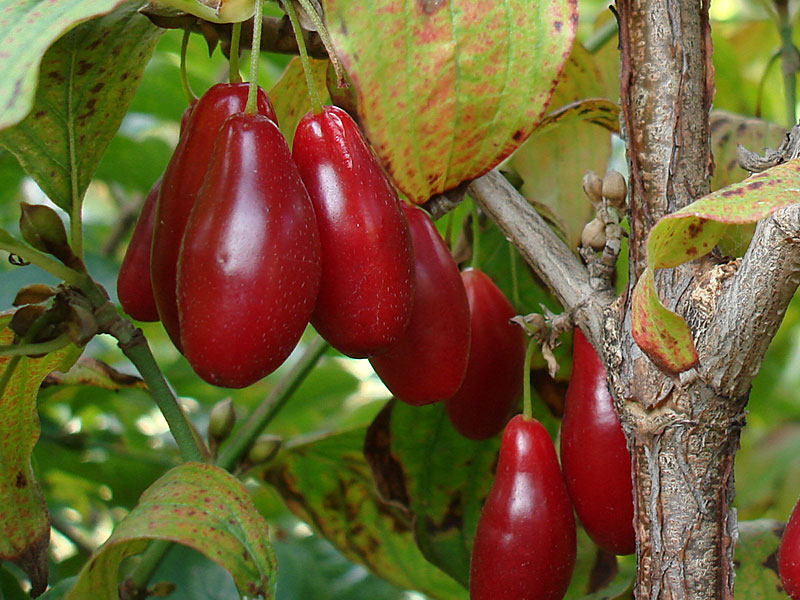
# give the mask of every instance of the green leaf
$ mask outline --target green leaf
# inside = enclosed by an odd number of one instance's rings
[[[734,560],[736,571],[735,598],[746,600],[758,598],[760,600],[786,600],[786,595],[781,588],[777,570],[777,552],[784,525],[783,523],[769,519],[760,519],[753,521],[743,521],[738,524],[739,536],[736,546]]]
[[[42,60],[40,81],[32,110],[27,117],[12,128],[0,131],[0,142],[10,150],[53,202],[69,212],[73,202],[79,202],[95,171],[105,148],[117,130],[161,31],[136,12],[136,3],[124,3],[112,13],[77,26],[56,42],[47,52]],[[119,3],[83,2],[67,1],[67,5],[105,5],[109,8]],[[58,10],[42,9],[49,14],[64,14],[60,5]]]
[[[485,173],[516,149],[541,119],[570,50],[577,22],[576,3],[572,0],[558,0],[541,4],[518,0],[467,0],[402,2],[395,0],[368,2],[325,0],[325,14],[334,45],[356,89],[361,120],[370,141],[398,187],[416,204]]]
[[[716,245],[725,230],[725,225],[754,223],[783,207],[796,203],[800,186],[800,159],[795,159],[754,175],[741,182],[716,191],[661,219],[651,230],[648,240],[648,267],[636,285],[633,296],[632,332],[635,340],[652,361],[664,370],[675,373],[683,372],[696,365],[697,355],[688,326],[683,319],[662,305],[654,285],[654,269],[674,267],[704,255]]]
[[[295,446],[283,451],[274,463],[265,470],[262,477],[277,490],[293,513],[316,529],[349,559],[365,566],[383,578],[402,588],[418,590],[433,599],[452,600],[468,597],[466,591],[453,580],[426,561],[414,542],[409,516],[403,509],[383,503],[377,496],[369,469],[362,453],[365,429],[360,428]]]
[[[119,565],[127,557],[141,552],[151,539],[168,540],[196,549],[230,572],[241,595],[272,597],[275,573],[275,563],[269,540],[267,524],[256,510],[243,485],[229,473],[212,465],[199,463],[184,463],[168,472],[145,491],[138,504],[117,526],[108,541],[96,551],[80,572],[76,586],[66,595],[66,600],[83,600],[87,598],[116,598]]]
[[[30,111],[37,82],[38,66],[46,49],[65,32],[81,22],[112,10],[122,0],[58,0],[50,0],[44,3],[40,0],[0,0],[0,72],[4,73],[0,85],[0,130],[16,124]]]
[[[479,442],[466,439],[452,427],[441,403],[420,407],[412,407],[394,400],[383,410],[370,427],[365,444],[365,453],[384,499],[404,504],[414,515],[414,529],[418,545],[427,559],[441,568],[466,588],[468,584],[471,546],[483,502],[493,479],[493,467],[499,446],[499,436]]]
[[[34,591],[43,591],[47,584],[47,551],[50,534],[50,525],[47,509],[31,465],[31,453],[40,433],[36,402],[40,384],[47,374],[54,370],[68,370],[82,351],[73,345],[39,358],[22,357],[17,359],[0,354],[0,381],[6,384],[0,391],[0,482],[0,558],[14,562],[29,575]],[[7,326],[11,319],[11,313],[0,316],[0,345],[12,344],[15,335]]]
[[[311,108],[306,80],[299,57],[294,57],[289,63],[280,78],[270,90],[268,94],[274,106],[280,128],[290,147],[292,146],[295,130],[299,121]],[[326,74],[329,62],[325,60],[309,59],[313,78],[321,100],[325,104],[331,101],[326,86]]]
[[[116,391],[126,388],[148,390],[147,386],[141,378],[123,373],[96,359],[89,357],[82,357],[65,373],[57,372],[49,373],[42,385],[86,385]]]
[[[611,152],[611,132],[618,126],[619,109],[616,104],[601,98],[592,98],[603,92],[604,88],[601,72],[594,62],[594,57],[579,44],[575,44],[553,95],[551,106],[559,108],[548,116],[508,161],[508,166],[522,178],[523,182],[520,192],[539,210],[548,216],[565,238],[569,248],[578,248],[583,227],[593,217],[594,209],[580,187],[582,176],[589,169],[604,174]]]

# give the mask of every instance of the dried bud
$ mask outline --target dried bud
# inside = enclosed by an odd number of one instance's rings
[[[618,208],[622,208],[626,205],[627,188],[625,180],[621,173],[611,169],[604,177],[602,183],[602,194],[611,206]]]
[[[586,224],[581,235],[581,245],[592,249],[596,251],[602,250],[606,244],[605,225],[599,218],[595,217],[593,220]]]
[[[276,455],[282,443],[282,439],[278,436],[270,434],[263,434],[257,438],[251,447],[247,455],[247,462],[251,465],[266,463]]]
[[[588,170],[583,177],[582,182],[583,191],[592,203],[595,206],[600,204],[602,200],[602,193],[603,181],[594,171]]]
[[[20,338],[23,338],[35,321],[43,315],[46,310],[45,306],[35,305],[29,305],[22,307],[15,312],[9,324],[9,328]]]
[[[236,421],[236,416],[234,407],[231,398],[226,398],[218,402],[212,407],[209,417],[208,433],[209,441],[218,444],[227,439],[232,431]]]
[[[20,289],[17,293],[14,300],[13,305],[18,306],[33,304],[38,304],[44,302],[58,293],[57,289],[45,284],[30,284]]]

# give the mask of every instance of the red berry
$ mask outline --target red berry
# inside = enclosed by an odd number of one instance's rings
[[[151,275],[154,294],[160,318],[174,344],[181,350],[176,293],[176,278],[178,257],[185,227],[205,175],[209,168],[214,142],[222,124],[228,116],[244,111],[249,87],[247,83],[218,84],[210,88],[196,103],[173,155],[164,173],[156,211],[151,259]],[[276,120],[274,111],[265,93],[259,89],[258,100],[258,112]]]
[[[313,210],[282,134],[273,121],[265,116],[240,114],[229,117],[223,124],[216,142],[209,172],[199,192],[186,227],[178,263],[177,284],[177,302],[180,320],[180,337],[187,360],[202,378],[215,385],[238,388],[252,384],[276,369],[289,355],[306,327],[316,298],[320,275],[319,242]]]
[[[307,113],[301,120],[295,133],[292,152],[313,204],[319,229],[322,252],[322,277],[318,300],[311,322],[323,338],[339,351],[353,357],[365,357],[380,351],[400,339],[410,320],[414,289],[414,265],[410,234],[395,191],[360,131],[349,115],[338,107],[326,106],[320,114]]]
[[[576,559],[576,534],[574,517],[552,441],[543,426],[536,420],[517,415],[507,424],[501,443],[495,479],[480,515],[472,551],[470,571],[470,600],[561,600],[568,588]]]
[[[470,324],[469,307],[464,286],[457,266],[430,218],[422,209],[407,204],[402,206],[410,228],[415,259],[415,293],[412,314],[408,327],[400,339],[379,354],[370,358],[371,364],[382,381],[398,399],[412,405],[422,405],[451,397],[459,388],[464,377],[470,347]]]
[[[121,265],[117,280],[117,293],[119,301],[124,311],[133,318],[142,321],[151,322],[158,321],[159,317],[153,294],[150,273],[150,262],[153,225],[157,200],[161,183],[161,177],[152,186],[144,202]]]
[[[798,502],[791,514],[781,539],[778,555],[778,571],[784,591],[794,600],[800,599],[800,500]]]
[[[525,347],[525,337],[521,328],[509,321],[516,313],[512,305],[485,273],[474,269],[467,269],[461,273],[470,308],[471,336],[470,355],[464,379],[458,392],[446,401],[447,413],[454,427],[466,437],[473,439],[486,439],[500,432],[510,417],[522,394]]]
[[[566,484],[579,519],[591,538],[601,547],[616,554],[632,554],[635,550],[635,542],[631,471],[631,459],[607,383],[606,371],[596,351],[577,328],[574,334],[572,375],[567,389],[564,414],[561,429],[561,460]]]

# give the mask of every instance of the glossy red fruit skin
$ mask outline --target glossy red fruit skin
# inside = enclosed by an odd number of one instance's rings
[[[510,417],[522,394],[525,347],[524,334],[519,326],[508,321],[517,314],[510,302],[485,273],[475,269],[466,269],[461,273],[470,308],[471,336],[470,354],[464,379],[458,391],[445,402],[446,410],[452,424],[465,437],[478,440],[492,437],[501,431]]]
[[[346,112],[336,107],[326,106],[321,114],[308,113],[301,120],[295,132],[292,153],[313,204],[319,229],[322,248],[322,278],[318,300],[311,322],[323,338],[339,351],[351,357],[361,358],[377,353],[399,339],[407,326],[411,315],[414,289],[414,265],[411,238],[397,195],[359,129]]]
[[[465,289],[458,269],[447,247],[427,213],[416,207],[404,203],[403,208],[411,234],[415,259],[415,292],[413,309],[409,325],[400,339],[378,355],[371,357],[370,361],[375,371],[395,397],[408,404],[418,406],[449,398],[458,390],[463,380],[469,355],[470,337],[470,312]]]
[[[150,261],[156,205],[163,176],[154,183],[145,199],[135,225],[118,274],[117,285],[118,298],[124,311],[136,320],[148,322],[158,321],[159,317],[153,293],[150,272]],[[192,102],[185,110],[182,116],[180,130],[182,135],[196,102]]]
[[[793,600],[800,600],[800,501],[798,501],[791,514],[781,539],[778,554],[778,571],[783,589]]]
[[[565,481],[578,517],[589,535],[598,546],[619,556],[635,552],[635,541],[631,470],[631,459],[613,401],[608,389],[606,371],[595,350],[579,329],[575,329],[573,344],[573,359],[572,374],[567,391],[560,440],[560,454]]]
[[[152,285],[160,319],[174,344],[181,350],[176,293],[177,262],[184,230],[197,195],[209,166],[215,140],[221,126],[227,117],[243,111],[246,103],[249,84],[245,83],[213,85],[196,103],[164,174],[156,210],[151,255],[151,273]],[[274,110],[263,90],[259,90],[257,111],[276,121]]]
[[[210,168],[187,224],[178,264],[177,297],[184,354],[198,375],[214,385],[239,388],[252,384],[276,369],[289,355],[305,329],[314,306],[320,279],[320,247],[313,210],[282,134],[273,121],[262,115],[237,114],[228,118],[220,130]]]
[[[140,321],[151,322],[159,321],[159,317],[153,294],[150,275],[150,261],[152,236],[156,205],[162,178],[159,178],[152,186],[143,204],[120,268],[117,280],[117,293],[119,301],[124,311],[133,318]]]
[[[544,428],[538,421],[517,415],[507,424],[501,443],[495,480],[481,512],[472,551],[470,571],[470,600],[561,600],[568,588],[576,560],[576,533],[574,517],[552,441]]]

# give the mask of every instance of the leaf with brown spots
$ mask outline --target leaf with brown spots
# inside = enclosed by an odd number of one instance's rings
[[[292,512],[311,526],[351,560],[365,566],[381,577],[404,589],[418,590],[434,600],[465,600],[468,596],[465,589],[425,559],[415,543],[409,514],[395,504],[390,505],[383,502],[373,484],[370,469],[361,451],[365,441],[365,427],[321,438],[285,449],[259,476],[276,489]]]
[[[547,215],[562,234],[571,248],[577,249],[583,227],[593,217],[594,209],[581,189],[581,179],[588,168],[604,174],[611,152],[611,132],[618,127],[619,107],[611,101],[597,97],[605,88],[602,75],[592,55],[576,42],[553,95],[551,106],[555,110],[548,114],[527,140],[511,157],[504,168],[514,171],[523,181],[520,191],[541,213]]]
[[[668,372],[679,373],[691,368],[697,363],[697,355],[689,328],[683,319],[662,305],[654,285],[653,273],[657,269],[674,267],[704,255],[718,243],[727,226],[757,222],[783,207],[796,203],[800,192],[800,159],[795,159],[754,175],[740,182],[716,191],[661,219],[650,232],[647,245],[648,267],[637,283],[633,295],[632,327],[634,339],[653,362]]]
[[[342,60],[357,92],[361,120],[368,138],[398,187],[414,202],[418,204],[487,172],[510,154],[527,138],[544,114],[571,47],[577,24],[577,3],[573,0],[549,0],[545,2],[476,0],[424,1],[377,0],[370,2],[352,2],[348,0],[324,0],[326,19],[337,53]]]
[[[54,370],[68,370],[82,352],[79,348],[71,345],[40,358],[0,356],[0,398],[0,559],[14,562],[28,574],[35,593],[41,593],[47,585],[48,548],[50,536],[50,526],[47,508],[31,466],[31,453],[41,431],[37,411],[37,397],[40,384],[47,374]],[[0,314],[0,346],[13,343],[14,334],[8,327],[12,313]]]
[[[117,598],[119,564],[126,558],[143,551],[149,540],[166,540],[193,548],[224,568],[231,574],[241,596],[273,598],[276,568],[275,559],[269,539],[267,523],[258,512],[243,484],[226,471],[208,464],[189,462],[173,468],[154,483],[143,493],[138,505],[117,525],[108,541],[96,551],[82,569],[74,586],[64,600],[84,600],[88,598]]]
[[[710,138],[715,167],[711,182],[711,190],[715,191],[744,179],[750,174],[739,166],[737,158],[737,146],[741,145],[749,150],[761,153],[766,148],[777,148],[787,131],[777,124],[760,119],[746,117],[720,110],[714,110],[710,116]],[[743,255],[753,235],[755,224],[736,224],[727,226],[718,244],[724,254],[737,257]]]
[[[44,379],[42,386],[59,385],[76,385],[91,386],[116,391],[123,389],[138,389],[147,390],[147,386],[140,377],[126,374],[115,369],[103,362],[90,357],[82,357],[65,373],[55,371],[51,373]]]
[[[0,72],[4,74],[0,81],[0,130],[20,122],[31,109],[36,88],[39,64],[47,48],[63,34],[78,23],[110,11],[120,4],[122,0],[3,0],[0,4]],[[59,72],[53,78],[63,77]]]
[[[740,521],[738,525],[739,529],[739,537],[736,544],[734,559],[736,566],[735,598],[746,600],[757,598],[761,600],[786,600],[787,594],[782,590],[777,572],[777,551],[784,524],[770,519],[760,519],[752,521]]]
[[[136,11],[136,3],[124,3],[111,13],[76,26],[51,46],[42,59],[40,80],[31,112],[19,122],[28,110],[4,124],[14,126],[0,131],[0,143],[9,149],[52,201],[69,212],[74,202],[80,202],[105,150],[118,128],[136,89],[142,72],[162,32]],[[106,5],[108,10],[120,2],[82,1],[68,0],[59,3],[59,9],[49,8],[41,10],[51,15],[40,19],[43,24],[50,23],[55,14],[62,15],[62,3],[68,11],[78,5]],[[1,26],[5,14],[0,11],[0,31],[5,31]],[[3,48],[0,52],[0,67],[6,63],[2,60]],[[33,32],[26,32],[26,45]]]
[[[452,427],[441,403],[420,407],[413,407],[393,401],[389,415],[382,413],[371,425],[367,439],[384,439],[385,445],[365,445],[365,452],[377,481],[394,481],[396,486],[407,490],[409,507],[414,516],[415,537],[422,552],[428,559],[466,587],[468,583],[471,546],[482,504],[493,479],[493,467],[499,446],[499,437],[480,442],[467,440]],[[393,469],[390,458],[397,462]]]

